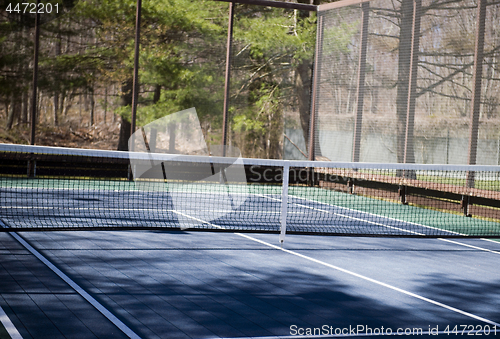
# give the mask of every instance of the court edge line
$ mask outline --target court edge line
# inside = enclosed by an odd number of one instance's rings
[[[141,337],[139,336],[107,309],[82,288],[78,285],[71,279],[41,254],[34,248],[25,240],[15,232],[9,232],[10,236],[11,235],[29,251],[34,255],[41,261],[50,269],[55,273],[65,282],[86,300],[104,316],[110,321],[127,336],[132,339],[141,339]]]
[[[320,260],[277,246],[241,233],[234,233],[240,236],[267,246],[296,256],[316,263],[339,271],[347,274],[370,282],[390,289],[407,295],[415,298],[435,305],[449,310],[466,316],[486,323],[500,327],[500,324],[493,321],[459,309],[442,303],[419,295],[368,277],[331,264],[329,264]]]
[[[0,321],[6,330],[9,335],[12,339],[23,339],[23,338],[17,329],[3,309],[4,308],[0,307]]]
[[[12,339],[23,339],[23,338],[15,326],[10,319],[1,306],[0,307],[0,321]],[[0,219],[0,227],[6,227],[5,223]]]
[[[405,223],[411,224],[425,228],[429,228],[443,231],[456,234],[463,235],[466,239],[466,235],[461,233],[435,227],[431,226],[424,225],[408,221],[401,220],[396,218],[388,217],[382,215],[374,214],[369,212],[357,210],[335,205],[331,205],[327,203],[322,202],[311,199],[302,198],[302,197],[293,196],[293,197],[304,200],[311,201],[317,203],[326,205],[332,207],[337,207],[341,209],[346,209],[350,211],[358,212],[378,217],[384,218],[389,220],[398,221]],[[439,240],[446,241],[460,245],[498,254],[500,254],[500,252],[483,248],[452,241],[444,238],[438,238]],[[480,238],[480,240],[492,242],[497,244],[500,242],[485,238]],[[389,226],[384,224],[380,224],[373,222],[375,224],[386,227],[398,229],[397,227]],[[420,233],[404,229],[399,229],[404,231],[413,233],[420,234]],[[333,214],[341,216],[349,217],[350,216],[332,212]],[[360,218],[354,218],[361,221],[370,222],[368,220]],[[310,207],[304,206],[308,209]],[[330,213],[329,210],[325,212]],[[299,205],[296,203],[292,203],[295,204]]]
[[[465,236],[465,234],[432,226],[425,225],[410,221],[407,221],[374,213],[341,206],[331,204],[322,202],[312,199],[308,199],[296,196],[294,196],[295,198],[314,202],[320,204],[326,205],[330,207],[336,207],[340,209],[346,210],[359,213],[394,221],[418,226],[424,228],[429,228],[435,230],[442,231],[446,232],[460,235]],[[417,232],[411,232],[419,234],[424,235]],[[365,219],[361,219],[359,220],[368,221]],[[410,229],[405,231],[410,232]],[[343,214],[338,214],[341,215]]]

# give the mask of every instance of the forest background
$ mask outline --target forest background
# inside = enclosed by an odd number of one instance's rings
[[[41,14],[38,96],[37,144],[45,145],[126,150],[130,126],[136,0],[61,0],[51,1],[53,12]],[[246,157],[278,158],[282,157],[284,116],[287,107],[301,106],[305,121],[309,114],[309,96],[315,37],[315,17],[313,13],[238,4],[235,16],[230,116],[229,143],[240,147]],[[138,102],[137,125],[141,126],[169,114],[192,107],[196,107],[205,138],[209,144],[221,144],[225,65],[229,3],[209,0],[143,0],[140,48],[140,89]],[[33,63],[34,14],[12,11],[20,1],[4,1],[0,20],[0,141],[12,143],[29,143],[30,99]],[[55,13],[56,3],[60,13]]]
[[[38,97],[37,144],[45,145],[126,150],[130,129],[136,0],[55,0],[47,2],[60,11],[41,15]],[[244,157],[283,158],[284,143],[294,143],[285,133],[292,130],[300,134],[292,148],[299,157],[307,157],[312,75],[316,33],[316,14],[311,12],[237,4],[235,12],[230,94],[228,143],[240,148]],[[159,118],[195,106],[207,144],[221,144],[227,33],[229,3],[211,0],[143,0],[140,47],[139,92],[137,126],[143,126]],[[426,162],[424,148],[440,148],[437,161],[465,152],[471,112],[473,62],[477,16],[475,0],[424,0],[422,7],[422,24],[418,68],[416,118],[414,130],[418,152],[417,161]],[[396,162],[402,162],[405,139],[411,48],[411,36],[413,0],[371,1],[368,58],[366,72],[363,136],[364,161],[382,161],[383,157],[372,149],[378,137]],[[316,156],[326,155],[326,148],[346,151],[345,159],[350,160],[349,148],[356,111],[360,22],[359,8],[332,12],[324,35],[322,77],[318,80],[321,97],[318,104],[319,128],[333,130],[341,140],[324,142],[316,148]],[[0,27],[0,142],[29,143],[30,99],[33,63],[34,18],[33,14],[11,11],[20,1],[2,1]],[[483,151],[492,157],[487,162],[500,163],[500,27],[500,0],[486,0],[487,10],[479,138],[488,141]],[[296,2],[318,5],[334,1],[300,0]],[[340,155],[332,154],[331,160],[344,160]]]

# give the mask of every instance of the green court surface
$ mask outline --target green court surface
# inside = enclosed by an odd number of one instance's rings
[[[476,230],[480,230],[487,233],[498,234],[500,231],[500,223],[494,221],[484,220],[446,212],[438,211],[418,206],[406,205],[391,201],[387,201],[380,199],[316,188],[304,187],[291,187],[289,191],[290,196],[295,196],[305,199],[336,206],[354,210],[406,222],[468,235],[477,234]]]

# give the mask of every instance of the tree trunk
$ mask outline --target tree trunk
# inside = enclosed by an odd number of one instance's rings
[[[70,109],[72,108],[74,96],[71,94],[66,97],[64,108],[62,109],[63,111],[64,116],[67,116]]]
[[[81,93],[79,95],[79,110],[80,122],[82,122],[82,113],[83,97]]]
[[[95,123],[95,105],[94,96],[94,92],[93,88],[90,92],[89,96],[90,112],[90,126],[93,126]]]
[[[311,81],[311,71],[312,65],[309,60],[305,60],[296,67],[295,72],[295,84],[296,92],[298,103],[299,113],[301,126],[306,144],[309,137],[310,108],[311,87],[310,79]]]
[[[58,110],[60,117],[63,114],[66,101],[67,101],[67,94],[66,92],[62,92],[60,97],[60,101]]]
[[[28,94],[26,91],[23,91],[22,94],[22,104],[21,121],[24,125],[25,124],[28,122],[28,109],[29,105]]]
[[[155,104],[160,100],[161,94],[161,85],[156,85],[155,88],[154,92],[153,103]]]
[[[108,93],[108,88],[106,85],[105,89],[104,98],[104,104],[103,111],[104,116],[103,119],[105,124],[106,124],[107,116]]]
[[[115,124],[117,119],[117,114],[113,113],[112,116],[112,123]],[[112,95],[114,94],[112,93],[116,93],[115,86],[113,83],[111,90]]]
[[[59,109],[59,93],[55,93],[53,100],[53,107],[54,121],[54,125],[57,126],[59,125],[58,113]]]
[[[131,135],[130,131],[131,129],[131,123],[125,117],[121,116],[120,132],[117,150],[122,151],[128,151],[128,141]]]
[[[89,92],[87,89],[84,93],[84,109],[87,113],[90,109],[89,96]]]
[[[7,131],[8,130],[12,129],[12,127],[16,119],[18,118],[20,109],[20,102],[19,97],[12,93],[10,107],[9,109],[6,127]]]
[[[14,107],[15,101],[14,94],[12,94],[11,97],[11,101],[9,106],[7,119],[6,128],[8,130],[12,129],[12,125],[13,125],[15,111]]]
[[[59,125],[59,118],[58,120],[60,102],[60,98],[58,90],[56,88],[56,91],[54,95],[54,100],[53,104],[54,108],[53,112],[54,116],[54,125],[57,126]],[[58,21],[57,28],[58,30],[56,44],[55,49],[55,53],[56,59],[61,53],[62,48],[61,43],[60,22],[61,21]]]
[[[120,131],[118,145],[117,149],[120,151],[128,151],[128,141],[131,135],[131,125],[130,118],[127,118],[122,115],[121,118]],[[132,79],[128,79],[128,81],[124,82],[122,86],[121,102],[121,106],[131,106],[132,102],[132,91],[133,83]]]

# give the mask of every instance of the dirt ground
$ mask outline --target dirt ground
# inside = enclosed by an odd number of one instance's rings
[[[36,145],[93,149],[117,150],[120,127],[119,122],[113,123],[110,122],[106,123],[102,122],[91,126],[86,126],[78,127],[66,125],[57,126],[51,126],[41,125],[37,126],[36,139]],[[5,129],[5,124],[0,124],[0,143],[26,144],[30,144],[30,130],[28,125],[18,125],[9,130]]]

